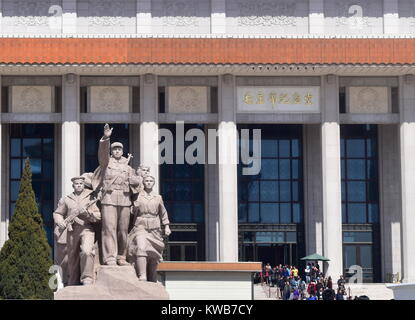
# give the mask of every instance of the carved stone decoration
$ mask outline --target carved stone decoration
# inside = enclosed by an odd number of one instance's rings
[[[232,80],[233,78],[232,74],[224,74],[223,77],[223,81],[226,85],[230,85],[232,84]]]
[[[296,25],[295,12],[296,6],[295,2],[290,1],[286,1],[275,3],[275,1],[256,1],[250,2],[239,2],[240,12],[238,20],[238,25],[243,26],[285,26],[289,25],[294,26]]]
[[[355,2],[351,2],[337,1],[336,4],[336,8],[338,8],[337,14],[335,20],[336,26],[348,26],[353,29],[360,29],[366,27],[370,27],[371,25],[369,17],[365,14],[370,10],[367,4],[363,2],[356,4]]]
[[[13,12],[17,15],[11,17],[15,25],[36,26],[48,25],[48,21],[49,17],[48,10],[51,5],[51,1],[47,0],[15,0],[14,3],[14,8]]]
[[[51,86],[12,86],[11,91],[12,99],[11,108],[11,112],[19,113],[48,112],[52,112],[53,99]]]
[[[98,0],[100,1],[89,0],[89,8],[90,16],[88,17],[89,25],[92,26],[118,26],[122,25],[122,6],[118,2],[111,0]]]
[[[388,113],[390,108],[388,89],[387,87],[350,87],[349,90],[350,103],[349,104],[349,113]]]
[[[65,78],[68,84],[74,84],[76,79],[76,75],[72,73],[68,74],[67,75],[66,73]]]
[[[144,82],[147,84],[153,84],[155,79],[155,76],[152,74],[145,74],[144,77]]]
[[[165,26],[176,26],[180,27],[191,26],[198,26],[198,22],[196,18],[197,8],[197,1],[173,1],[169,0],[164,2],[165,12],[163,22]]]
[[[96,113],[126,113],[130,112],[130,88],[127,86],[92,86],[88,89],[90,90],[89,112]]]
[[[208,87],[199,87],[189,86],[187,87],[168,87],[168,109],[169,113],[204,113],[208,112]]]

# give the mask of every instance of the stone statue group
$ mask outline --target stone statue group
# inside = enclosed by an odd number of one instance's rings
[[[150,167],[140,166],[136,171],[128,164],[132,156],[129,153],[127,158],[123,156],[123,145],[119,142],[109,144],[113,129],[107,123],[104,127],[104,133],[99,142],[98,156],[99,166],[93,173],[86,173],[71,179],[74,191],[60,200],[54,214],[56,240],[66,253],[65,260],[64,283],[68,285],[89,285],[94,283],[94,269],[96,253],[96,238],[101,238],[99,250],[102,256],[101,260],[104,265],[115,266],[127,266],[133,264],[137,273],[139,280],[157,282],[157,266],[161,259],[164,246],[162,234],[162,224],[166,236],[170,235],[168,215],[160,195],[154,194],[153,189],[156,180],[150,173]],[[101,224],[101,232],[96,232],[98,224]]]

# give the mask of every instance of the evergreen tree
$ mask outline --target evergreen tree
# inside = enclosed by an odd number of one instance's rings
[[[42,218],[38,210],[34,192],[32,188],[32,174],[29,159],[26,159],[25,166],[21,179],[19,193],[14,213],[9,224],[9,238],[4,245],[0,253],[0,298],[7,299],[53,299],[53,292],[49,287],[48,283],[50,276],[49,269],[52,264],[51,255],[51,249],[47,241],[46,233],[43,227],[43,223]]]

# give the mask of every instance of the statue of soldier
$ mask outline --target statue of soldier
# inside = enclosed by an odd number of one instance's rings
[[[110,129],[108,123],[104,127],[104,134],[99,143],[98,156],[100,173],[102,184],[102,197],[101,201],[102,219],[102,241],[103,263],[107,265],[129,265],[126,260],[127,240],[130,215],[131,197],[133,193],[138,193],[139,180],[135,173],[134,169],[128,165],[130,157],[128,158],[123,157],[123,145],[119,142],[115,142],[110,145],[110,139],[113,128]]]
[[[58,206],[53,215],[58,229],[61,234],[61,238],[66,238],[67,242],[67,259],[68,285],[76,285],[80,282],[84,285],[88,285],[93,284],[94,278],[94,266],[95,252],[94,248],[95,240],[95,233],[93,228],[93,224],[100,220],[101,216],[92,190],[86,189],[84,183],[85,177],[73,177],[72,180],[74,192],[59,200]]]
[[[164,249],[164,242],[162,236],[161,224],[165,226],[165,235],[169,236],[171,233],[168,216],[161,195],[154,194],[152,190],[154,186],[155,180],[151,175],[146,175],[143,180],[144,190],[140,192],[133,206],[134,218],[134,227],[130,232],[128,238],[128,260],[135,264],[136,271],[140,281],[147,281],[157,282],[157,266],[162,258],[162,253]]]

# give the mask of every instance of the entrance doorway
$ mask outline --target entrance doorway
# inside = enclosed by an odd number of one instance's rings
[[[241,257],[243,261],[260,261],[264,263],[264,264],[269,263],[273,266],[281,264],[293,265],[297,265],[297,244],[293,243],[259,243],[249,244],[247,243],[242,245],[243,248],[242,257]]]

